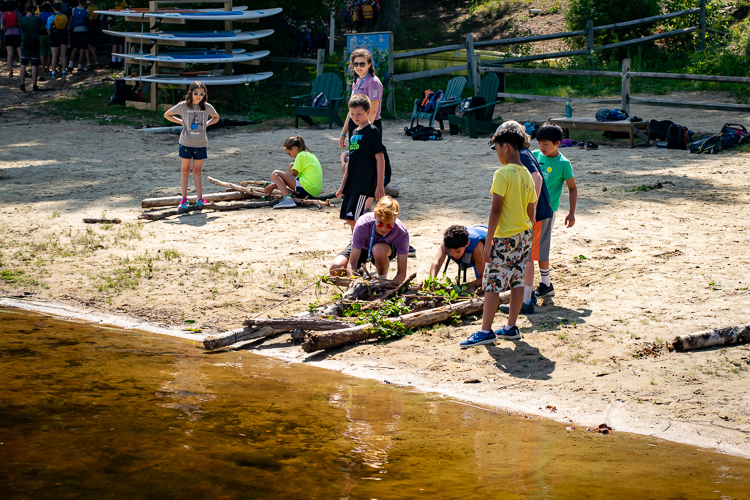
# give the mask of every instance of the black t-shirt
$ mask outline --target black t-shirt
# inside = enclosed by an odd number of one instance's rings
[[[29,15],[20,19],[20,23],[19,23],[22,33],[22,43],[21,48],[27,50],[39,50],[39,38],[40,30],[42,27],[40,18],[34,15]]]
[[[548,191],[542,175],[542,186],[536,209],[536,220],[541,221],[552,217],[552,212],[550,199]],[[538,162],[531,152],[528,148],[524,148],[520,152],[521,163],[526,167],[530,174],[537,173],[541,174]]]
[[[377,185],[377,163],[375,155],[383,152],[380,130],[370,123],[365,127],[353,132],[350,140],[349,151],[350,155],[349,160],[347,177],[343,192],[347,195],[357,195],[374,196]]]

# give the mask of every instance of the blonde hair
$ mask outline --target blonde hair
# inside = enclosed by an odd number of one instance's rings
[[[379,200],[374,210],[375,215],[387,222],[395,221],[399,214],[399,203],[389,196],[385,196]]]
[[[293,136],[284,141],[283,146],[285,150],[290,150],[295,147],[297,147],[299,151],[303,151],[310,152],[305,143],[304,139],[300,136]]]

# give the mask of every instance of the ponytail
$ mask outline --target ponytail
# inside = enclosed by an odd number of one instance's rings
[[[310,152],[305,143],[304,139],[300,136],[294,136],[288,138],[284,143],[283,147],[287,150],[291,150],[292,148],[297,147],[299,151],[303,151]]]

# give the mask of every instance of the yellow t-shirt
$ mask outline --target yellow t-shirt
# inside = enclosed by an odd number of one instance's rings
[[[318,159],[311,152],[303,151],[297,154],[292,168],[297,172],[297,177],[301,186],[311,195],[315,197],[319,196],[322,190],[322,169]]]
[[[491,189],[492,193],[503,197],[503,203],[500,218],[494,236],[496,238],[507,238],[518,234],[533,227],[526,211],[528,204],[535,202],[537,198],[533,180],[531,175],[525,167],[515,164],[508,164],[495,172]]]

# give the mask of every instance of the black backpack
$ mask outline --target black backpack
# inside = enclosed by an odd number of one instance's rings
[[[442,140],[442,133],[432,127],[427,127],[418,125],[416,130],[411,133],[412,140],[429,141],[433,141]]]
[[[318,92],[318,93],[311,95],[309,102],[309,106],[314,107],[329,107],[329,101],[326,96],[323,92]]]
[[[459,112],[459,116],[464,116],[466,110],[472,108],[481,106],[486,104],[484,97],[478,96],[472,96],[474,97],[469,97],[462,100],[460,105]]]
[[[693,132],[686,127],[675,124],[671,124],[667,130],[667,149],[673,149],[686,150]]]
[[[649,123],[649,139],[654,140],[667,140],[667,131],[670,125],[674,125],[674,122],[670,120],[656,120],[652,119]]]

